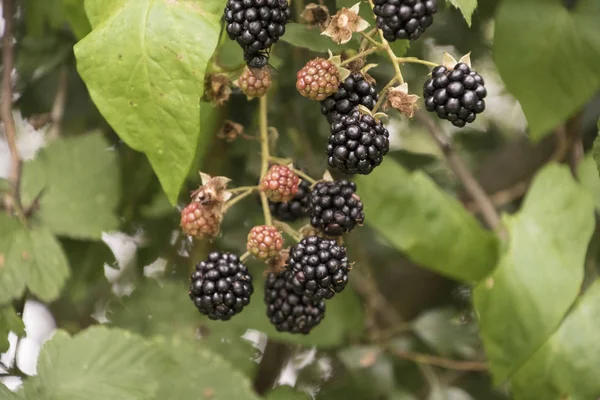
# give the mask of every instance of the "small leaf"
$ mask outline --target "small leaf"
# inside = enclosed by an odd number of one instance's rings
[[[531,135],[534,140],[539,140],[579,110],[600,88],[600,69],[597,62],[600,57],[600,2],[596,0],[579,0],[572,10],[565,8],[563,0],[505,0],[500,3],[496,14],[493,55],[500,74],[507,87],[520,102],[528,121]],[[531,28],[526,35],[521,34],[524,26]],[[570,67],[564,68],[567,63]]]
[[[71,337],[64,331],[57,331],[51,340],[45,343],[40,354],[37,367],[37,377],[28,378],[24,385],[25,392],[29,398],[39,400],[56,400],[60,399],[83,400],[142,400],[153,398],[166,372],[165,357],[154,347],[145,342],[142,337],[117,329],[111,329],[101,326],[94,326]]]
[[[22,320],[11,305],[5,305],[0,307],[0,354],[1,354],[7,351],[9,347],[8,336],[9,332],[13,332],[20,337],[25,336],[25,328]]]
[[[47,227],[33,227],[30,231],[15,219],[0,212],[0,305],[21,296],[26,287],[35,295],[44,301],[49,302],[54,300],[58,297],[65,282],[70,273],[67,260],[60,245]]]
[[[196,153],[200,134],[200,100],[204,91],[204,77],[208,62],[217,45],[224,2],[220,0],[189,1],[151,0],[110,0],[101,2],[86,0],[86,11],[94,29],[74,47],[78,70],[88,88],[92,99],[102,114],[123,140],[131,147],[147,155],[171,203],[174,204]],[[203,131],[202,148],[209,142],[209,131]]]
[[[361,176],[356,179],[359,194],[365,207],[366,221],[381,233],[390,243],[417,263],[445,275],[463,280],[475,282],[490,273],[496,261],[497,253],[497,242],[493,234],[481,228],[478,221],[464,209],[462,205],[435,186],[431,179],[421,172],[409,173],[391,159],[375,169],[369,176]]]
[[[504,217],[510,238],[492,275],[474,289],[474,305],[480,316],[480,329],[492,373],[496,384],[503,382],[519,369],[553,333],[576,298],[583,278],[584,262],[588,244],[594,229],[594,205],[590,196],[574,180],[568,167],[550,163],[537,174],[520,212],[515,215]]]
[[[68,138],[61,138],[42,150],[34,160],[25,164],[23,174],[23,201],[30,204],[39,194],[40,197],[39,210],[34,215],[55,234],[75,238],[100,239],[103,231],[115,230],[119,224],[115,211],[119,201],[119,172],[115,153],[108,148],[108,144],[99,132]]]
[[[318,28],[311,28],[307,25],[291,22],[286,25],[286,31],[285,35],[281,37],[281,40],[291,44],[296,47],[302,47],[317,52],[326,53],[330,50],[335,53],[341,52],[346,46],[342,46],[335,44],[328,36],[323,36]]]
[[[597,369],[600,362],[600,341],[598,341],[598,327],[597,323],[600,319],[600,281],[596,281],[587,291],[559,328],[552,336],[516,374],[511,382],[516,400],[528,400],[568,398],[573,399],[595,399],[600,393],[600,382],[597,378]]]
[[[477,0],[448,0],[452,5],[460,10],[465,20],[470,28],[472,21],[472,16],[474,12],[477,7]]]

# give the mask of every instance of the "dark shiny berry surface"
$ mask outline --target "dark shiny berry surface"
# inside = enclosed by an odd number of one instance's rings
[[[237,41],[243,50],[245,60],[251,68],[261,68],[268,63],[268,50],[285,32],[285,27],[291,16],[291,11],[286,0],[227,0],[224,12],[224,17],[226,24],[226,30],[230,39]]]
[[[426,109],[431,112],[436,112],[439,118],[448,120],[457,127],[463,127],[468,123],[475,121],[476,115],[485,111],[485,98],[487,94],[484,80],[478,73],[474,71],[466,63],[458,63],[451,71],[443,66],[433,68],[431,78],[426,81],[423,88],[423,96]]]
[[[349,264],[346,254],[346,248],[338,245],[334,240],[323,239],[316,236],[308,236],[290,249],[290,256],[288,262],[289,273],[288,280],[296,294],[307,297],[312,300],[329,299],[344,289],[348,281]]]
[[[317,183],[314,187],[309,197],[309,204],[310,222],[312,226],[322,231],[329,236],[338,236],[350,231],[358,224],[362,224],[364,220],[363,204],[355,193],[357,185],[353,182],[344,180],[330,182],[326,181]]]
[[[307,334],[323,320],[325,311],[325,302],[322,300],[312,300],[306,296],[296,294],[290,281],[289,275],[289,271],[283,271],[276,275],[270,272],[266,280],[264,297],[267,309],[267,315],[271,323],[275,326],[278,331],[285,332]]]
[[[269,207],[272,215],[279,220],[288,222],[292,222],[308,216],[308,197],[310,193],[310,184],[308,181],[302,180],[299,185],[298,191],[293,199],[288,202],[281,202],[277,203],[269,201]]]
[[[250,297],[253,292],[252,279],[246,266],[241,263],[238,256],[230,253],[212,252],[205,261],[198,263],[195,268],[195,272],[191,276],[189,296],[201,313],[214,320],[228,320],[234,315],[240,312],[250,301]]]
[[[389,133],[380,121],[376,121],[372,116],[353,112],[352,114],[342,117],[340,121],[331,124],[331,132],[327,148],[328,163],[330,167],[335,168],[347,174],[368,174],[377,166],[381,164],[383,157],[389,150]]]
[[[378,95],[375,87],[365,80],[363,75],[359,73],[353,73],[347,77],[334,94],[321,102],[321,113],[327,117],[329,124],[338,121],[344,116],[349,114],[357,110],[358,105],[363,105],[372,111],[378,99]]]
[[[437,10],[437,0],[374,0],[375,6],[373,10],[376,17],[377,27],[381,29],[386,40],[390,41],[394,41],[398,39],[405,39],[414,40],[420,37],[423,32],[433,23],[433,16]]]

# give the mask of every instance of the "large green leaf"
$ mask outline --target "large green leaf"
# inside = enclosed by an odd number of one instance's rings
[[[78,238],[100,239],[103,231],[116,229],[119,223],[115,211],[119,201],[119,173],[115,153],[109,149],[107,141],[98,132],[69,138],[64,138],[57,140],[40,152],[36,159],[25,164],[23,175],[23,199],[27,204],[40,195],[39,210],[35,212],[36,217],[55,234]]]
[[[598,365],[600,365],[600,342],[598,338],[598,322],[600,318],[600,281],[596,281],[588,290],[555,333],[516,374],[512,381],[515,398],[519,400],[558,399],[596,399],[600,394],[600,380],[598,380]]]
[[[452,5],[460,10],[464,18],[469,26],[471,26],[472,16],[474,12],[477,7],[477,0],[448,0]]]
[[[564,0],[505,0],[500,3],[495,22],[496,26],[493,54],[499,72],[507,87],[520,101],[528,121],[532,137],[538,140],[575,113],[600,87],[600,69],[597,64],[600,56],[600,2],[596,0],[579,0],[571,11],[563,5]],[[527,34],[523,34],[523,28],[527,26]]]
[[[291,44],[297,47],[302,47],[317,52],[321,52],[326,53],[329,49],[334,53],[340,52],[344,46],[337,45],[328,36],[323,36],[318,28],[311,28],[306,25],[297,23],[290,23],[286,25],[286,33],[282,38],[282,40]]]
[[[404,168],[389,159],[367,176],[357,177],[358,192],[365,206],[366,221],[380,232],[395,247],[405,253],[414,261],[421,265],[448,276],[472,282],[477,281],[490,273],[496,262],[497,252],[497,242],[493,234],[481,228],[478,221],[464,209],[460,203],[435,186],[431,179],[421,172],[408,173]]]
[[[259,398],[254,394],[250,380],[218,355],[211,352],[193,342],[174,338],[167,342],[158,341],[160,347],[170,355],[172,365],[168,366],[168,373],[161,377],[161,386],[155,398],[157,400],[209,399],[259,400]]]
[[[578,177],[581,183],[588,191],[592,196],[595,202],[597,210],[600,210],[600,174],[599,176],[597,165],[592,156],[593,155],[588,153],[578,166]]]
[[[592,151],[592,155],[596,164],[598,172],[600,173],[600,132],[599,133],[599,134],[594,141]],[[598,130],[600,131],[600,120],[599,118],[598,125]]]
[[[45,301],[50,302],[58,297],[66,279],[69,275],[68,263],[60,245],[48,228],[35,226],[30,231],[15,219],[0,212],[0,305],[21,296],[26,287],[35,295]]]
[[[174,203],[195,155],[200,133],[200,99],[203,95],[204,81],[207,64],[217,44],[220,28],[219,22],[224,4],[221,0],[178,0],[109,0],[101,2],[86,0],[86,10],[94,30],[75,46],[78,70],[89,90],[92,99],[102,114],[123,140],[134,149],[144,152],[148,157],[170,201]]]
[[[528,360],[553,333],[576,298],[583,278],[585,256],[588,244],[594,229],[594,206],[591,196],[575,182],[568,167],[550,163],[538,173],[519,213],[504,219],[510,237],[493,274],[474,289],[474,305],[480,317],[481,334],[495,382],[500,383],[507,379]]]
[[[0,354],[6,352],[9,347],[8,336],[9,332],[13,332],[19,336],[25,336],[25,328],[22,320],[11,305],[5,305],[0,307]]]
[[[88,329],[72,337],[63,331],[58,331],[43,347],[38,360],[37,371],[38,376],[25,381],[24,389],[28,398],[39,400],[106,400],[145,400],[153,398],[158,389],[167,365],[165,356],[141,337],[122,330],[97,326]]]

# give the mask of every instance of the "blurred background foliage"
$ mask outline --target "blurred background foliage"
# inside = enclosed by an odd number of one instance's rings
[[[78,0],[18,0],[15,35],[14,105],[21,152],[25,160],[22,188],[24,205],[36,204],[31,232],[18,227],[9,216],[0,214],[0,267],[7,266],[17,278],[7,281],[8,272],[0,270],[0,352],[8,350],[7,332],[12,331],[12,350],[2,356],[2,382],[15,388],[14,376],[25,379],[24,389],[11,394],[0,384],[0,398],[237,399],[280,399],[451,400],[511,398],[511,387],[520,399],[593,399],[600,391],[589,368],[600,360],[599,348],[573,345],[578,339],[587,344],[600,328],[584,328],[599,315],[597,298],[597,244],[591,200],[600,203],[600,182],[594,160],[588,155],[578,167],[571,162],[572,150],[579,142],[587,154],[596,136],[600,102],[597,66],[600,35],[594,38],[600,15],[592,0],[581,0],[579,5],[598,12],[580,17],[581,36],[569,43],[543,35],[548,20],[540,13],[539,24],[519,26],[521,10],[546,1],[485,0],[478,3],[470,27],[453,3],[466,7],[475,0],[442,2],[433,26],[409,48],[403,41],[394,44],[395,52],[438,62],[444,50],[458,56],[469,52],[490,93],[486,112],[472,125],[459,131],[442,122],[438,128],[452,137],[454,147],[502,213],[518,213],[507,220],[516,235],[499,250],[495,238],[475,221],[480,212],[448,165],[421,119],[409,120],[390,110],[391,151],[380,170],[356,180],[367,209],[367,225],[350,233],[345,240],[354,265],[348,290],[328,303],[327,318],[308,337],[277,333],[267,320],[262,295],[262,265],[249,262],[256,281],[252,305],[228,323],[210,321],[198,314],[187,296],[187,279],[193,266],[213,249],[243,253],[248,230],[263,221],[259,201],[251,197],[227,212],[220,237],[212,243],[191,243],[179,232],[179,212],[200,183],[198,171],[231,177],[235,186],[254,185],[261,167],[257,136],[258,100],[249,101],[236,90],[222,107],[202,101],[194,157],[180,192],[169,181],[166,195],[147,157],[120,140],[148,127],[151,152],[169,151],[169,139],[179,137],[153,118],[140,123],[130,132],[115,132],[97,109],[77,69],[73,46],[94,28],[104,30],[100,9],[115,6]],[[358,40],[339,47],[301,23],[302,0],[292,1],[294,21],[271,55],[275,83],[269,92],[269,124],[278,131],[277,156],[289,157],[312,176],[321,177],[327,165],[323,151],[330,130],[318,106],[295,92],[295,73],[309,59],[330,49],[351,57]],[[510,384],[505,382],[512,364],[494,356],[493,384],[481,337],[494,341],[494,335],[540,335],[535,351],[574,334],[569,329],[580,332],[563,360],[539,351]],[[47,320],[61,330],[42,350],[35,379],[14,357],[17,335],[22,343],[35,329],[20,322],[26,300],[46,302]],[[489,274],[504,250],[494,275],[496,284],[509,286],[498,303],[482,295],[479,310],[491,310],[479,323],[506,327],[481,334],[470,285]],[[537,41],[545,41],[543,58],[573,79],[541,73],[549,82],[525,84],[533,72],[507,60],[535,58]],[[228,40],[220,40],[207,72],[237,68],[244,63],[238,46]],[[540,280],[537,303],[548,302],[549,315],[541,315],[510,283],[513,278],[525,284]],[[379,66],[369,71],[380,90],[393,75],[392,65],[381,54],[368,59]],[[424,66],[407,64],[402,69],[411,91],[418,94],[428,72]],[[243,125],[249,138],[227,142],[218,135],[227,119]],[[569,177],[566,167],[548,166],[535,179],[537,191],[522,201],[538,171],[552,160],[577,167],[582,187]],[[533,356],[525,344],[507,339],[507,358],[520,353],[527,359]],[[585,257],[585,286],[589,293],[556,329],[579,293]],[[114,65],[116,59],[96,57],[85,62],[94,71]],[[34,260],[9,252],[21,236]],[[8,177],[9,149],[0,147],[0,177]],[[79,365],[95,365],[94,378],[83,377]],[[326,0],[330,11],[355,1]],[[206,2],[209,11],[222,10],[223,0]],[[77,51],[102,54],[103,49],[83,45]],[[527,230],[527,218],[535,218],[540,232]],[[127,51],[127,44],[108,41],[105,45]],[[548,12],[564,5],[559,1],[548,1]],[[135,139],[138,146],[146,147],[144,136]],[[361,13],[372,22],[365,2]],[[128,87],[113,87],[112,92],[127,91]],[[537,252],[543,243],[548,254]]]

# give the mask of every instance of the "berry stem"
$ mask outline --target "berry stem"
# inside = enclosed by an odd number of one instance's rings
[[[396,77],[393,77],[388,83],[381,91],[379,95],[379,99],[378,100],[373,108],[372,112],[374,115],[386,99],[388,90],[396,83]]]
[[[368,41],[372,44],[377,48],[380,49],[384,49],[385,46],[381,43],[372,38],[369,34],[365,34],[364,32],[360,32],[361,36],[363,36],[364,39]]]
[[[470,361],[454,360],[432,355],[403,350],[396,347],[392,347],[388,345],[387,349],[390,353],[399,358],[412,361],[418,364],[422,364],[440,367],[441,368],[462,371],[487,371],[488,367],[485,362],[475,361]]]
[[[302,235],[288,224],[281,221],[275,220],[274,223],[275,226],[294,239],[296,242],[300,242],[302,239]]]
[[[234,188],[230,189],[228,189],[226,190],[232,193],[236,193],[248,191],[253,191],[258,189],[258,186],[243,186]]]
[[[249,189],[230,200],[226,203],[223,209],[224,212],[243,199],[247,197],[253,193],[255,189]]]
[[[374,53],[380,50],[380,48],[378,47],[372,47],[355,55],[347,59],[340,63],[340,66],[344,66],[358,59],[363,58],[370,54]]]
[[[240,255],[240,261],[243,262],[244,262],[251,256],[250,252],[246,251],[241,257]]]
[[[12,112],[13,96],[11,75],[13,68],[14,57],[13,46],[14,5],[12,0],[3,0],[2,5],[3,17],[5,21],[4,33],[2,37],[2,57],[3,63],[2,86],[2,95],[0,113],[3,122],[5,134],[11,156],[11,166],[9,178],[10,186],[10,208],[16,215],[20,221],[26,224],[26,220],[20,196],[20,190],[22,163],[17,146],[16,133],[16,127]]]
[[[424,60],[422,60],[416,57],[397,57],[396,59],[400,64],[407,63],[413,63],[420,64],[432,67],[436,67],[440,65],[437,63],[432,62]]]
[[[268,113],[267,102],[267,96],[265,95],[260,98],[259,115],[260,138],[261,144],[261,167],[260,180],[264,177],[268,170],[268,163],[270,156],[269,151],[268,128],[267,111]],[[260,196],[264,215],[265,225],[272,226],[272,219],[267,198],[265,193],[261,191]]]
[[[404,79],[400,69],[400,64],[399,66],[398,58],[390,47],[389,42],[385,38],[381,29],[378,29],[379,34],[381,41],[382,46],[386,51],[394,68],[396,78],[399,84],[404,84]],[[374,9],[374,4],[372,0],[369,0],[369,3],[372,9]]]
[[[303,179],[307,181],[312,185],[316,183],[318,181],[311,177],[307,174],[297,169],[293,168],[292,167],[292,171],[297,175]],[[270,157],[269,160],[275,163],[282,165],[288,165],[292,162],[290,161],[292,160],[283,158],[276,157]]]

